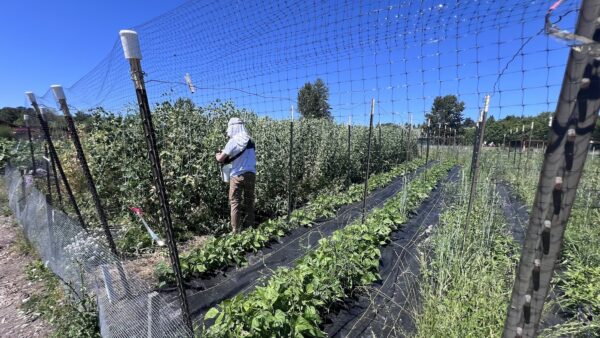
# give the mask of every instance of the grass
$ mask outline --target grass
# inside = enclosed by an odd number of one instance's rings
[[[37,282],[41,284],[40,290],[31,296],[22,306],[25,312],[35,312],[40,314],[53,328],[53,337],[71,337],[83,338],[100,337],[99,331],[98,314],[95,299],[88,294],[85,290],[76,290],[70,285],[66,285],[61,281],[48,269],[44,265],[40,260],[36,260],[28,264],[25,269],[28,279],[33,282]]]
[[[513,272],[518,256],[514,255],[515,247],[511,237],[505,230],[507,226],[497,206],[499,202],[492,179],[493,175],[492,171],[484,166],[480,177],[477,198],[475,202],[468,232],[464,235],[464,222],[469,186],[468,180],[463,177],[462,181],[455,189],[455,202],[442,213],[439,224],[430,238],[422,248],[421,261],[421,281],[420,286],[421,306],[414,314],[414,319],[417,330],[415,337],[496,337],[502,331],[513,280]]]
[[[548,299],[545,308],[545,312],[560,312],[564,323],[549,325],[539,333],[541,337],[595,337],[600,336],[600,247],[594,243],[593,239],[600,238],[600,211],[597,207],[600,203],[597,191],[600,181],[597,171],[599,159],[588,159],[585,170],[579,185],[576,201],[573,207],[565,235],[561,259],[558,263],[552,283],[554,290],[555,297]],[[509,181],[517,195],[525,201],[528,205],[532,205],[537,181],[530,178],[540,174],[536,165],[542,160],[538,158],[531,170],[531,174],[518,174],[507,171],[503,176]]]

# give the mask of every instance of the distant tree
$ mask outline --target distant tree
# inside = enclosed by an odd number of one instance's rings
[[[0,120],[11,123],[17,124],[21,121],[24,114],[28,114],[34,118],[34,112],[32,108],[20,107],[4,107],[0,109]]]
[[[475,127],[475,121],[469,117],[468,117],[464,120],[463,125],[463,127],[466,128],[470,128]]]
[[[331,120],[332,118],[328,101],[329,97],[329,90],[323,81],[318,77],[314,83],[307,82],[298,92],[298,109],[303,118],[326,118]]]
[[[445,132],[449,134],[451,129],[456,129],[459,134],[462,134],[463,112],[465,107],[464,102],[458,100],[458,98],[454,95],[448,95],[444,96],[437,96],[434,100],[430,113],[426,114],[426,118],[430,119],[431,124],[429,129],[433,133],[438,133],[442,136]]]

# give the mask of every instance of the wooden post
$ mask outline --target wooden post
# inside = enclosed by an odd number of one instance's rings
[[[368,189],[369,174],[370,164],[371,142],[373,125],[373,121],[375,101],[376,100],[372,99],[371,108],[368,139],[367,150],[367,158],[365,174],[365,178],[363,196],[362,214],[361,223],[364,223],[366,215],[366,201]]]
[[[408,131],[406,148],[407,152],[406,160],[409,161],[410,161],[411,157],[411,142],[412,122],[412,113],[408,113],[409,125]]]
[[[144,81],[144,73],[142,69],[141,62],[142,57],[138,37],[136,32],[128,30],[121,30],[120,35],[125,57],[130,63],[131,74],[135,89],[141,118],[143,124],[149,156],[152,166],[154,184],[159,200],[161,208],[162,219],[168,244],[171,263],[175,276],[179,297],[180,298],[183,321],[188,328],[190,334],[193,336],[193,327],[184,286],[177,247],[175,240],[171,216],[169,201],[164,181],[154,128]]]

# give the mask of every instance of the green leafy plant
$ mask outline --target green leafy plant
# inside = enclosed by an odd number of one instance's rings
[[[331,237],[320,240],[318,248],[308,254],[292,269],[285,268],[277,270],[266,284],[245,295],[239,295],[208,311],[204,318],[216,321],[204,334],[209,337],[262,337],[266,336],[281,337],[323,337],[324,333],[319,328],[322,316],[327,312],[330,305],[345,298],[351,291],[362,285],[367,285],[378,279],[378,273],[380,253],[379,247],[387,242],[391,232],[399,227],[413,208],[405,209],[404,213],[398,214],[407,198],[414,201],[427,199],[427,195],[423,196],[422,191],[431,191],[453,164],[446,163],[435,166],[419,176],[410,184],[405,187],[406,192],[387,201],[383,207],[375,210],[368,216],[364,224],[357,222],[335,232]]]
[[[334,216],[337,208],[342,205],[358,201],[362,198],[363,184],[354,184],[348,190],[335,193],[324,193],[316,197],[304,207],[293,212],[289,222],[283,217],[267,221],[256,228],[247,229],[239,233],[227,234],[217,238],[211,238],[200,248],[194,249],[181,255],[181,265],[184,275],[188,278],[206,275],[228,266],[241,264],[245,262],[246,253],[256,251],[264,247],[267,243],[283,236],[291,230],[301,226],[310,226],[316,219]],[[393,179],[406,175],[420,167],[424,163],[421,158],[402,164],[385,173],[374,175],[369,182],[369,191],[382,187],[390,183]],[[160,268],[155,272],[160,281],[168,281],[173,279],[172,271]]]

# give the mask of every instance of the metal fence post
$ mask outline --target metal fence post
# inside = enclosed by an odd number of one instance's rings
[[[578,45],[571,48],[557,107],[549,134],[547,147],[536,193],[517,270],[503,333],[504,338],[525,337],[534,337],[537,331],[557,259],[561,251],[566,227],[587,156],[587,147],[594,129],[600,104],[600,69],[594,55],[590,55],[585,45]],[[600,4],[598,0],[582,0],[575,35],[589,40],[598,47],[600,32],[597,20],[600,16]],[[554,27],[545,27],[551,31]]]
[[[47,122],[43,116],[40,108],[37,102],[35,95],[31,92],[25,92],[32,106],[36,112],[39,121],[47,142],[50,156],[54,161],[54,163],[60,175],[68,195],[69,199],[78,219],[78,220],[83,228],[86,229],[86,225],[83,218],[72,191],[66,175],[63,169],[50,134]]]
[[[367,151],[367,160],[366,164],[365,177],[363,197],[362,214],[361,223],[364,223],[366,214],[366,201],[368,189],[369,174],[370,164],[371,142],[372,131],[373,127],[373,121],[375,101],[376,100],[372,99],[371,107],[368,138]]]
[[[109,227],[105,211],[102,205],[92,176],[75,126],[72,116],[70,112],[62,86],[58,85],[52,85],[51,88],[55,97],[59,104],[62,111],[63,111],[68,130],[76,150],[77,157],[86,180],[87,186],[90,192],[102,227],[109,247],[114,255],[119,256],[111,233]]]
[[[34,176],[36,172],[36,165],[34,152],[34,148],[32,139],[31,128],[29,122],[29,116],[30,115],[26,114],[23,117],[24,121],[27,131],[31,159],[32,163],[33,172]]]
[[[160,158],[157,146],[156,136],[154,128],[144,81],[144,74],[141,65],[141,59],[142,57],[137,33],[129,30],[121,30],[120,35],[125,57],[130,62],[131,74],[135,89],[139,108],[147,143],[148,153],[152,166],[154,183],[161,207],[162,219],[165,229],[172,267],[175,274],[177,287],[180,300],[183,320],[184,324],[188,327],[189,333],[193,335],[193,326],[189,311],[180,264],[177,246],[175,240],[168,197],[162,173]]]
[[[489,107],[489,103],[490,97],[488,94],[485,98],[484,108],[481,112],[481,116],[479,120],[479,130],[477,134],[477,142],[473,152],[473,158],[470,193],[466,217],[465,222],[463,244],[465,242],[469,226],[470,216],[472,209],[473,204],[476,194],[476,190],[478,182],[478,177],[480,154],[482,147],[484,138],[485,128],[487,114]]]
[[[292,177],[293,171],[292,167],[293,163],[293,142],[294,136],[293,138],[294,126],[294,109],[292,105],[291,110],[290,133],[289,149],[288,168],[288,180],[287,185],[288,191],[287,219],[288,223],[290,221],[292,209]]]

